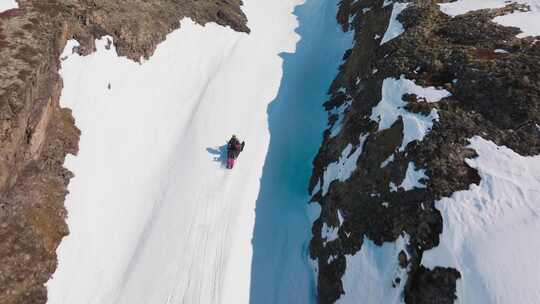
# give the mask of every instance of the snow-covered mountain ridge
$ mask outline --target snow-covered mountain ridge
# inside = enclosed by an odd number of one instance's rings
[[[68,184],[73,175],[63,165],[67,153],[77,154],[79,133],[70,110],[59,106],[63,83],[58,71],[60,67],[60,56],[68,39],[75,38],[81,43],[77,50],[81,54],[94,53],[94,39],[108,33],[116,39],[119,53],[135,60],[150,56],[158,43],[164,40],[166,35],[178,27],[182,18],[189,17],[201,24],[213,22],[247,32],[246,19],[240,8],[240,1],[181,1],[155,0],[151,1],[129,0],[124,1],[92,0],[0,0],[0,285],[0,303],[46,303],[47,291],[44,285],[57,267],[56,250],[61,240],[68,232],[64,202]]]
[[[540,7],[537,0],[400,0],[170,1],[50,0],[0,0],[0,303],[130,303],[514,303],[539,303],[540,265],[536,259],[539,206],[540,97]],[[248,143],[234,170],[222,169],[226,139],[234,132]]]
[[[538,232],[538,166],[540,150],[540,42],[540,10],[538,1],[418,1],[358,1],[342,1],[338,18],[345,29],[355,31],[355,46],[345,53],[345,62],[332,86],[332,98],[325,104],[329,114],[329,126],[315,161],[311,185],[313,210],[320,204],[320,214],[314,222],[310,251],[318,277],[318,300],[322,303],[509,303],[516,299],[523,303],[536,303],[540,301],[536,288],[540,282],[534,237]]]

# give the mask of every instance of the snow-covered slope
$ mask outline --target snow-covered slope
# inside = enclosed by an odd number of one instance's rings
[[[258,254],[257,269],[278,269],[284,259],[305,268],[297,282],[312,281],[304,251],[310,232],[304,208],[309,196],[305,193],[310,170],[309,161],[316,150],[324,124],[324,115],[319,105],[326,99],[325,92],[351,39],[344,39],[335,20],[336,3],[310,0],[303,7],[303,17],[311,20],[310,33],[323,30],[337,37],[321,37],[302,46],[312,57],[305,57],[294,73],[282,67],[283,59],[278,55],[294,51],[300,36],[294,32],[298,23],[292,11],[302,0],[274,1],[249,1],[244,7],[252,32],[249,36],[212,24],[202,27],[184,19],[181,28],[169,35],[148,61],[139,64],[117,56],[114,45],[109,46],[108,36],[96,42],[98,51],[85,57],[70,52],[76,41],[69,42],[64,53],[61,72],[64,82],[61,104],[73,110],[77,125],[82,131],[79,155],[66,159],[66,166],[76,174],[69,186],[70,193],[66,202],[70,235],[65,238],[58,250],[59,266],[48,286],[50,303],[248,303],[251,291],[261,292],[258,302],[265,301],[261,280],[255,288],[252,281],[252,236],[254,229],[255,203],[273,204],[272,196],[261,197],[259,191],[263,169],[289,162],[289,154],[266,159],[270,138],[266,107],[280,93],[281,102],[273,123],[284,126],[276,118],[290,119],[285,102],[289,99],[314,103],[311,107],[320,112],[319,131],[308,124],[304,127],[313,138],[303,137],[313,143],[301,153],[305,165],[301,183],[290,183],[286,176],[281,184],[272,179],[273,185],[292,184],[294,199],[280,187],[279,204],[293,199],[300,208],[299,218],[307,223],[294,239],[289,238],[287,229],[274,234],[270,244],[285,247],[267,250],[268,264]],[[225,170],[222,164],[225,142],[233,132],[247,142],[234,170]],[[289,217],[290,222],[267,223],[268,227],[298,225],[297,217]],[[280,273],[260,273],[272,284],[284,284],[282,279],[269,277]],[[300,295],[290,295],[303,302],[314,295],[308,289]],[[316,89],[295,91],[303,80]],[[280,132],[279,136],[290,141],[296,132]],[[277,257],[272,250],[289,251],[288,256]],[[279,302],[289,302],[287,292],[281,291]],[[311,77],[305,77],[302,68],[313,67]],[[326,42],[330,39],[342,42],[338,45]],[[300,172],[288,171],[291,178]],[[297,269],[289,263],[291,272]]]
[[[540,241],[538,234],[540,227],[540,156],[524,157],[505,147],[498,146],[480,137],[473,137],[470,146],[479,154],[478,158],[466,160],[468,164],[479,171],[481,179],[480,185],[471,185],[470,189],[454,193],[451,198],[444,198],[435,204],[442,214],[444,226],[440,246],[425,252],[422,261],[425,266],[432,268],[436,266],[453,267],[461,271],[462,279],[458,281],[458,295],[459,303],[538,303],[540,296],[540,265],[536,256],[540,248]]]

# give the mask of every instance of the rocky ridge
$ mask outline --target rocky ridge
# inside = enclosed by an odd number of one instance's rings
[[[18,0],[19,8],[0,13],[0,261],[0,303],[45,303],[47,295],[44,285],[56,268],[56,249],[61,240],[69,232],[65,223],[66,212],[63,203],[72,173],[62,167],[66,153],[77,154],[79,133],[69,110],[59,107],[59,99],[62,88],[62,81],[58,73],[60,62],[59,57],[68,39],[77,39],[81,45],[75,51],[83,55],[90,53],[95,49],[94,40],[108,34],[113,37],[120,55],[136,60],[151,56],[157,44],[165,39],[166,35],[180,26],[179,21],[186,16],[201,24],[215,22],[238,31],[249,32],[245,17],[240,8],[241,0],[217,0],[188,1],[160,0],[153,1],[131,0],[118,1],[96,0]]]
[[[321,205],[321,216],[313,223],[310,255],[317,268],[317,295],[319,303],[334,303],[344,292],[342,278],[347,267],[346,256],[351,256],[362,250],[364,239],[369,239],[379,246],[386,242],[393,242],[406,235],[409,243],[396,259],[407,273],[406,279],[395,277],[394,288],[403,287],[405,303],[453,303],[456,298],[456,282],[462,274],[456,269],[439,267],[429,269],[422,266],[422,253],[437,246],[442,229],[442,216],[433,204],[441,198],[480,182],[480,178],[476,171],[465,163],[465,158],[475,158],[475,152],[467,147],[472,136],[479,135],[500,145],[504,145],[523,155],[536,155],[540,153],[540,44],[537,37],[515,38],[520,29],[501,26],[491,21],[495,17],[516,10],[527,10],[522,6],[510,4],[503,8],[474,11],[453,18],[441,12],[437,4],[444,1],[412,0],[397,18],[406,30],[395,38],[381,45],[391,16],[393,2],[380,0],[343,0],[337,17],[344,30],[354,30],[355,45],[344,54],[344,62],[330,89],[331,99],[324,104],[329,113],[329,129],[325,131],[322,145],[314,161],[314,169],[309,188],[313,195],[312,203]],[[416,85],[449,91],[450,95],[436,102],[429,102],[413,93],[402,96],[407,112],[425,115],[436,111],[438,118],[423,139],[411,141],[401,150],[405,125],[401,116],[388,128],[379,131],[379,123],[371,118],[373,109],[381,100],[385,79],[411,79]],[[322,189],[326,169],[343,158],[343,150],[348,158],[359,151],[355,169],[345,181],[333,180],[326,189]],[[411,163],[426,176],[420,180],[422,187],[401,187]],[[329,227],[338,232],[331,239],[324,230]]]

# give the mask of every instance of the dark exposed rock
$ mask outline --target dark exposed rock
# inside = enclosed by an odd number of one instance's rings
[[[383,7],[383,0],[343,0],[337,17],[344,29],[354,30],[355,44],[344,56],[344,62],[330,89],[331,97],[324,105],[328,111],[347,103],[351,104],[344,117],[340,133],[333,138],[327,129],[321,147],[313,162],[314,168],[309,191],[323,179],[323,172],[330,163],[337,161],[347,144],[358,145],[360,136],[367,136],[362,153],[357,162],[357,168],[345,182],[335,181],[331,183],[326,194],[314,193],[312,201],[321,204],[321,214],[312,227],[313,237],[310,244],[310,255],[318,263],[318,302],[333,303],[344,293],[341,280],[346,268],[344,256],[356,254],[362,248],[364,236],[378,245],[394,241],[405,232],[410,239],[406,252],[397,257],[401,266],[407,265],[408,273],[404,294],[406,303],[454,303],[457,281],[461,276],[457,269],[435,267],[431,270],[421,266],[423,252],[437,246],[442,229],[442,218],[434,203],[441,198],[480,182],[479,174],[465,163],[465,159],[477,157],[469,147],[468,139],[477,135],[506,146],[523,155],[536,155],[540,153],[540,64],[540,44],[531,38],[517,39],[518,29],[501,26],[490,21],[496,16],[525,8],[511,4],[499,9],[478,11],[451,18],[440,11],[436,1],[413,0],[398,18],[407,31],[398,37],[382,45],[378,37],[383,36],[390,16],[392,5]],[[421,142],[413,141],[402,151],[398,150],[403,138],[403,122],[400,118],[388,129],[378,131],[378,124],[370,119],[372,108],[380,102],[383,79],[389,77],[398,78],[402,75],[422,86],[432,86],[449,91],[453,95],[435,103],[428,103],[412,94],[403,96],[408,111],[425,115],[436,108],[440,118]],[[410,162],[417,168],[426,170],[425,188],[391,190],[390,183],[400,185]],[[324,225],[339,228],[337,239],[327,243],[320,232]],[[336,117],[329,116],[329,126],[337,123]],[[384,167],[380,164],[392,157]],[[341,227],[338,218],[338,211],[342,218]],[[494,52],[501,48],[508,52]]]
[[[406,303],[424,304],[430,304],[434,303],[441,304],[449,304],[454,303],[456,290],[455,284],[456,280],[460,278],[460,274],[456,269],[436,267],[432,270],[429,270],[422,266],[421,266],[414,278],[409,280],[408,292],[406,293],[405,300]]]
[[[399,261],[399,266],[402,268],[406,268],[406,267],[408,264],[408,259],[406,254],[403,250],[399,253],[398,257]]]
[[[79,133],[69,110],[60,108],[59,101],[62,83],[58,73],[60,55],[68,39],[76,37],[82,45],[75,50],[83,55],[94,51],[94,39],[106,34],[112,36],[120,54],[136,60],[150,56],[158,43],[164,40],[166,35],[178,27],[180,19],[188,17],[201,24],[213,22],[241,31],[250,32],[246,25],[246,18],[240,9],[241,0],[206,0],[194,1],[156,0],[152,1],[132,0],[115,1],[103,0],[18,0],[20,8],[0,13],[0,262],[0,304],[38,303],[46,303],[46,289],[44,285],[56,268],[56,249],[60,241],[68,232],[64,219],[66,214],[63,204],[67,186],[72,174],[62,166],[67,153],[77,154]]]

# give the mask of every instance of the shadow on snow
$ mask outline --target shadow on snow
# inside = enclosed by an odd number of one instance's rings
[[[221,167],[225,167],[226,166],[227,156],[227,144],[226,144],[222,146],[210,147],[206,149],[207,152],[214,156],[213,160],[221,165]]]
[[[298,17],[299,27],[295,30],[301,37],[295,53],[283,53],[279,55],[283,58],[283,75],[278,94],[267,108],[270,137],[269,148],[264,165],[260,191],[256,204],[256,216],[252,242],[253,250],[250,295],[250,303],[256,304],[273,303],[315,303],[315,290],[314,275],[309,265],[307,256],[308,244],[311,234],[311,226],[306,210],[309,199],[307,188],[312,169],[312,161],[321,143],[327,117],[321,105],[328,98],[327,90],[336,74],[344,52],[352,45],[352,39],[349,34],[344,34],[336,22],[337,1],[307,0],[305,3],[296,7],[294,13]]]

